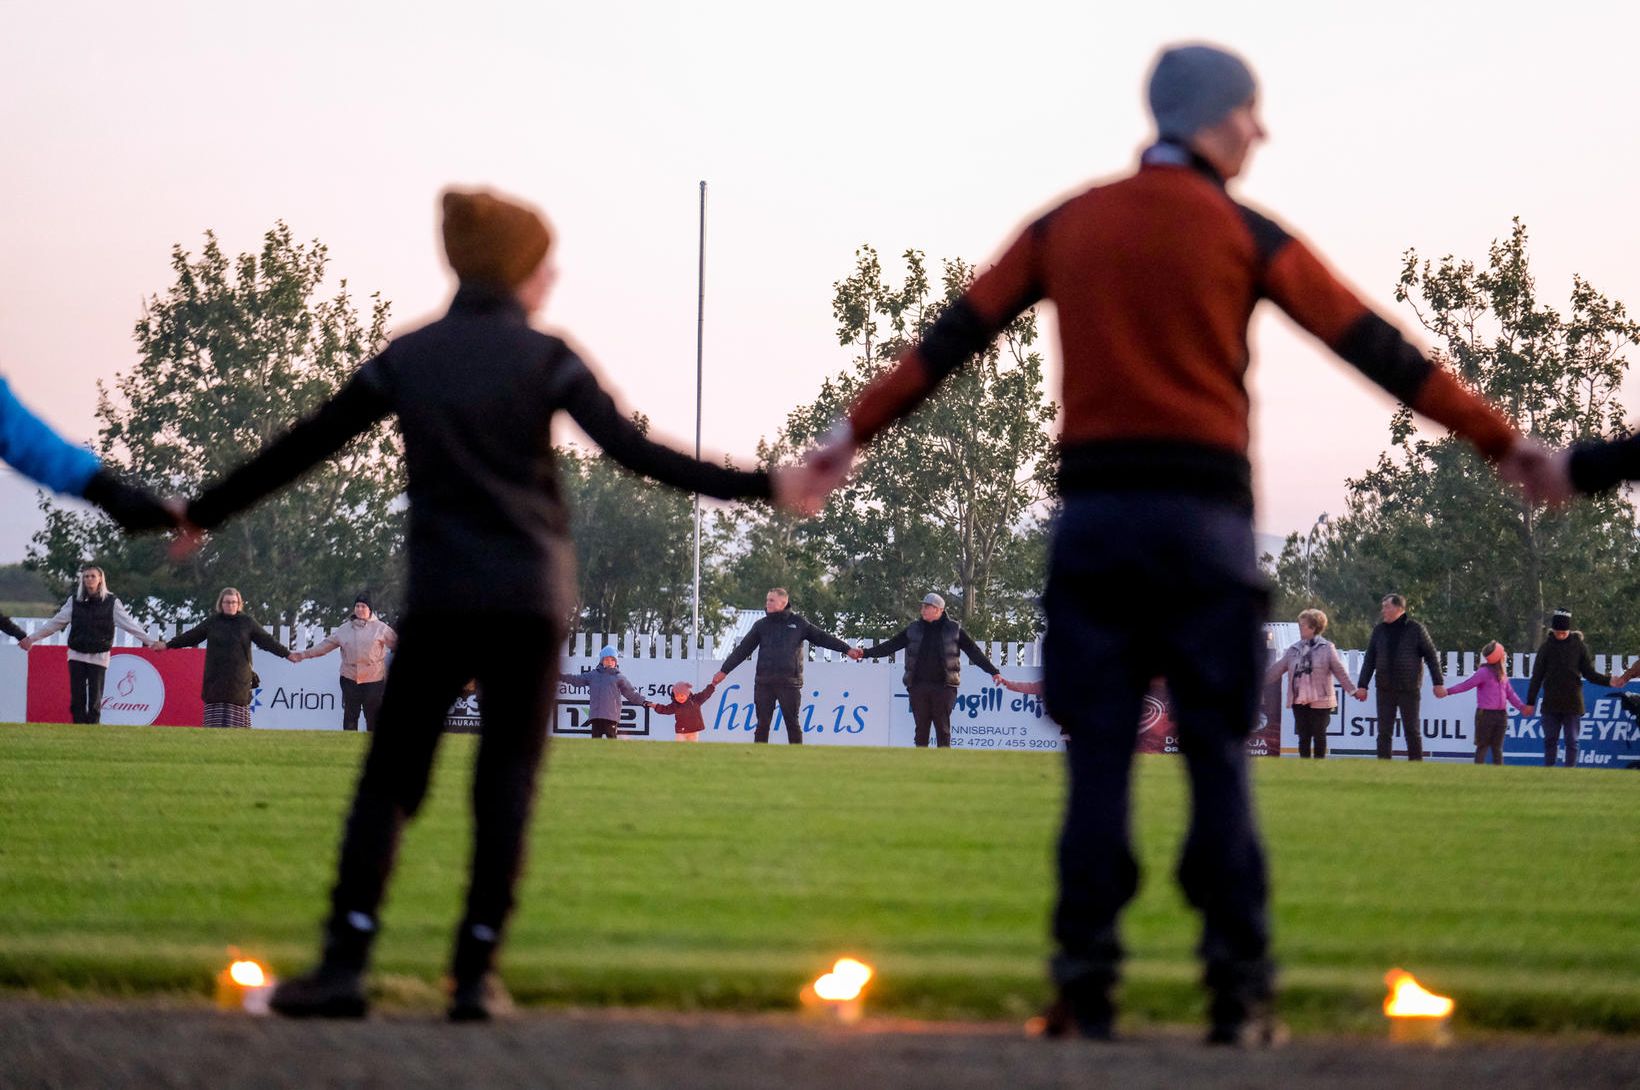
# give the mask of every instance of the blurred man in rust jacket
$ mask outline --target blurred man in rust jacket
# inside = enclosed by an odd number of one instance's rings
[[[806,492],[820,493],[842,481],[857,448],[915,407],[1028,307],[1046,300],[1055,304],[1063,362],[1060,488],[1064,502],[1053,541],[1046,595],[1045,696],[1051,715],[1069,729],[1069,796],[1060,846],[1052,973],[1059,995],[1042,1023],[1049,1035],[1111,1036],[1120,957],[1117,917],[1139,882],[1128,834],[1129,774],[1142,701],[1153,676],[1167,678],[1195,800],[1178,878],[1204,921],[1199,951],[1206,964],[1212,1043],[1270,1042],[1274,1031],[1265,862],[1253,818],[1244,742],[1253,722],[1262,672],[1266,592],[1252,540],[1247,331],[1256,304],[1268,298],[1334,352],[1414,409],[1467,438],[1514,481],[1536,482],[1548,456],[1362,302],[1300,239],[1226,192],[1263,133],[1250,68],[1223,48],[1191,45],[1164,50],[1152,71],[1148,96],[1158,135],[1133,174],[1084,191],[1034,219],[893,367],[862,392],[835,435],[809,458]]]

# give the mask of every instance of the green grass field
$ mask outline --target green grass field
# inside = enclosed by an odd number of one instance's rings
[[[1052,840],[1062,790],[1060,761],[1040,754],[575,742],[556,745],[537,811],[530,864],[504,959],[504,976],[520,1001],[749,1009],[790,1009],[800,985],[847,951],[877,964],[872,1010],[915,1016],[1023,1018],[1043,1001]],[[1298,1029],[1379,1032],[1383,972],[1399,964],[1458,1001],[1458,1024],[1472,1028],[1640,1033],[1640,778],[1626,773],[1280,759],[1255,762],[1261,815],[1272,858],[1275,922],[1286,1018]],[[120,995],[206,991],[232,943],[288,973],[306,967],[313,953],[343,809],[364,737],[339,733],[227,732],[158,728],[0,726],[0,987]],[[467,854],[466,790],[473,738],[447,737],[431,800],[405,839],[375,964],[386,989],[424,992],[440,975],[460,901]],[[1146,884],[1125,919],[1130,961],[1124,1015],[1145,1021],[1194,1021],[1201,1006],[1192,956],[1196,925],[1170,877],[1187,809],[1180,761],[1140,757],[1136,806]]]

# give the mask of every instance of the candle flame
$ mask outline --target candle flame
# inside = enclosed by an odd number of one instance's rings
[[[1451,998],[1434,994],[1426,990],[1408,973],[1397,967],[1386,974],[1385,981],[1391,991],[1384,1004],[1385,1015],[1394,1018],[1445,1018],[1451,1014],[1455,1005]]]
[[[262,968],[257,962],[249,960],[236,960],[229,966],[229,976],[233,982],[243,987],[263,987],[266,983],[266,974]]]
[[[820,999],[840,1002],[856,999],[874,974],[872,967],[852,958],[844,957],[835,963],[831,972],[822,975],[814,983],[814,992]]]

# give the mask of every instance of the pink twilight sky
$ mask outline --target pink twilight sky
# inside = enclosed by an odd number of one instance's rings
[[[538,203],[555,221],[561,277],[546,320],[586,346],[626,406],[649,413],[661,435],[693,441],[697,181],[709,180],[706,447],[742,459],[849,357],[834,339],[830,295],[860,244],[985,261],[1030,213],[1089,180],[1126,171],[1149,135],[1141,85],[1158,45],[1188,38],[1224,41],[1258,70],[1270,139],[1235,191],[1304,235],[1369,298],[1407,327],[1391,296],[1404,249],[1479,259],[1517,214],[1530,226],[1541,299],[1563,306],[1574,271],[1614,297],[1640,306],[1640,231],[1632,201],[1640,150],[1631,73],[1640,17],[1624,5],[1384,2],[1371,5],[830,2],[824,5],[623,3],[156,3],[0,5],[0,128],[7,148],[0,213],[0,366],[20,395],[71,438],[91,437],[96,387],[133,363],[132,329],[146,296],[168,288],[171,244],[196,250],[207,228],[233,253],[254,248],[275,219],[329,245],[333,270],[360,298],[381,291],[400,330],[440,313],[451,286],[436,249],[435,194],[446,184],[488,184]],[[1344,508],[1344,479],[1367,468],[1384,445],[1391,403],[1270,310],[1253,327],[1260,530],[1282,535]],[[8,470],[0,474],[0,563],[19,559],[39,521],[31,491]]]

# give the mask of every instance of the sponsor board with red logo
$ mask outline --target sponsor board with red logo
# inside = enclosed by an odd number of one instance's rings
[[[118,648],[112,653],[105,678],[101,723],[112,725],[199,725],[203,718],[203,703],[200,696],[205,652],[195,649],[160,652],[134,648]],[[70,722],[67,647],[46,645],[27,651],[26,716],[30,723]]]

